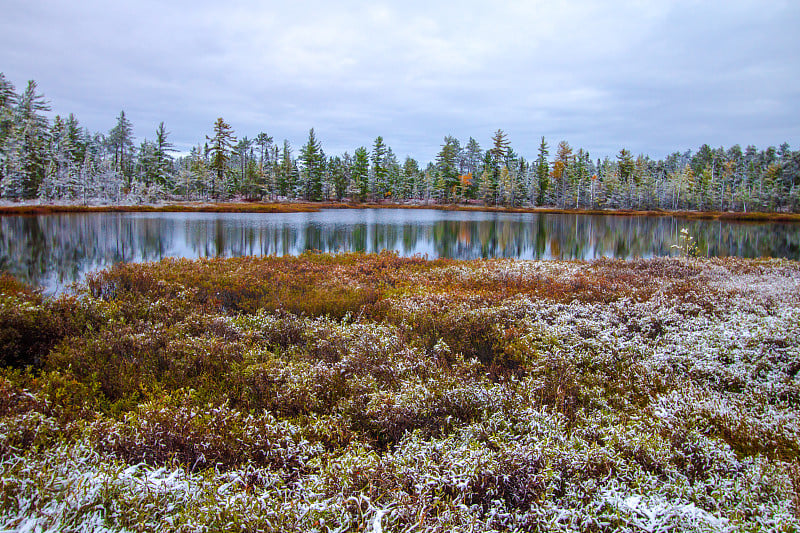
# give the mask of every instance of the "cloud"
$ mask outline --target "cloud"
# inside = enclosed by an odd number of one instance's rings
[[[217,116],[223,116],[243,136],[265,131],[300,146],[313,126],[329,155],[369,145],[381,134],[400,157],[408,153],[424,162],[434,157],[445,135],[478,139],[485,147],[496,128],[506,129],[517,152],[533,157],[542,134],[553,146],[562,138],[599,156],[612,156],[622,147],[657,157],[705,144],[771,144],[797,139],[800,128],[798,32],[800,9],[790,2],[648,2],[642,1],[506,2],[341,2],[303,1],[291,3],[243,1],[224,4],[205,2],[78,2],[6,0],[0,28],[0,69],[18,85],[35,78],[59,114],[73,112],[91,130],[108,131],[121,108],[132,118],[138,137],[152,136],[159,122],[165,121],[175,144],[183,149],[204,139]]]

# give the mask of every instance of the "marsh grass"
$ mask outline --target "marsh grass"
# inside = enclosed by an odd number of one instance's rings
[[[79,294],[50,299],[6,276],[0,276],[0,336],[3,357],[0,375],[0,526],[9,529],[63,529],[325,531],[391,530],[396,531],[795,531],[798,527],[798,457],[800,453],[800,264],[781,260],[698,259],[687,266],[681,259],[578,262],[472,261],[426,260],[385,253],[196,260],[119,265],[91,276]]]

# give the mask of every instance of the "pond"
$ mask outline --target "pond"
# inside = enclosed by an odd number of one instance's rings
[[[254,255],[297,255],[307,250],[377,252],[388,248],[404,256],[418,255],[464,259],[499,257],[529,259],[645,258],[678,254],[672,245],[680,245],[680,230],[686,227],[704,256],[781,257],[800,260],[800,224],[742,223],[660,217],[634,217],[602,215],[463,212],[422,209],[331,209],[312,213],[249,214],[235,213],[98,213],[0,217],[0,269],[43,288],[47,293],[58,293],[71,283],[82,280],[86,273],[123,261],[144,262],[169,257],[204,257]]]

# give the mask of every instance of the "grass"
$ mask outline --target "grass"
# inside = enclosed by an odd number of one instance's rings
[[[795,531],[800,527],[798,461],[800,444],[800,263],[782,260],[678,259],[525,262],[508,260],[432,261],[383,253],[196,260],[119,265],[92,276],[78,294],[50,299],[6,276],[0,277],[0,473],[0,528],[26,530],[219,531]]]

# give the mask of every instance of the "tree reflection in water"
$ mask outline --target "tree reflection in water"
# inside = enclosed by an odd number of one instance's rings
[[[86,273],[122,261],[149,262],[170,256],[190,258],[253,255],[296,255],[308,250],[374,252],[389,249],[406,256],[415,254],[464,259],[502,257],[529,259],[592,259],[602,257],[633,258],[671,255],[682,228],[687,227],[703,255],[755,257],[767,256],[800,259],[800,226],[793,224],[762,224],[683,220],[670,217],[633,217],[557,214],[511,214],[417,210],[327,210],[315,213],[259,214],[154,213],[106,213],[0,217],[0,268],[55,293],[70,283],[81,280]]]

